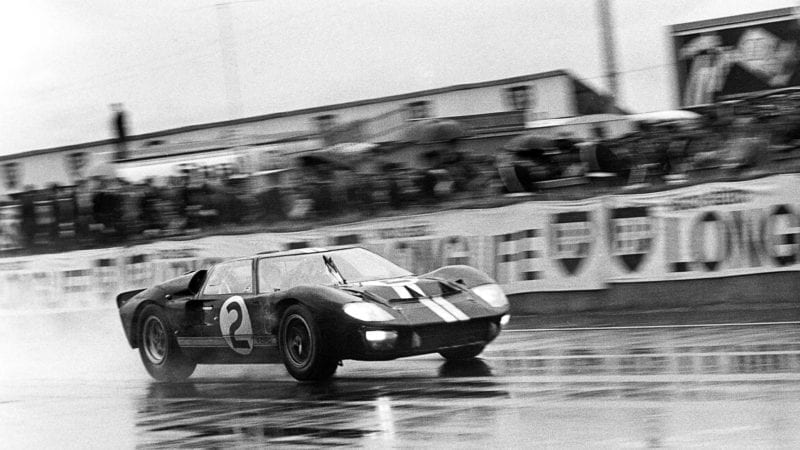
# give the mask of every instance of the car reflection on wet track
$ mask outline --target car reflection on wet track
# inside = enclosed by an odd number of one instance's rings
[[[652,332],[613,337],[605,330],[577,332],[567,339],[562,332],[524,334],[524,341],[513,334],[487,349],[484,358],[464,363],[443,362],[431,357],[373,365],[349,362],[336,379],[323,384],[302,384],[278,381],[237,381],[226,379],[202,379],[183,385],[151,384],[138,412],[141,441],[160,448],[226,445],[253,446],[275,444],[298,446],[473,446],[479,444],[525,447],[527,442],[559,444],[581,443],[657,445],[694,442],[691,433],[681,434],[702,424],[714,424],[717,415],[735,412],[740,419],[749,417],[748,408],[764,413],[764,401],[795,404],[800,400],[800,335],[788,328],[778,335],[767,333],[759,339],[752,329],[746,328],[706,334],[705,345],[695,345],[696,333],[672,333],[653,340]],[[772,442],[783,430],[746,420],[735,427],[722,428],[718,436],[704,427],[694,433],[704,441],[726,443],[730,437],[756,443]],[[595,429],[597,422],[616,421],[623,417],[630,421],[624,428],[640,428],[633,436]],[[670,430],[668,424],[685,420],[672,415],[682,410],[699,421],[686,429]],[[540,427],[541,421],[569,433],[563,437],[552,437]],[[779,411],[766,414],[769,420],[784,420]],[[561,417],[563,424],[554,426],[551,416]],[[723,345],[718,342],[740,342],[736,345]],[[576,415],[562,418],[566,410]],[[559,345],[548,345],[553,338]],[[772,343],[762,342],[767,335]]]
[[[441,420],[454,412],[459,404],[466,409],[482,409],[481,404],[509,397],[508,393],[492,380],[471,378],[464,380],[463,376],[484,376],[489,366],[480,360],[455,368],[452,363],[441,364],[440,372],[448,372],[445,378],[415,377],[358,377],[334,380],[320,384],[300,384],[289,381],[232,382],[228,380],[210,380],[172,385],[166,384],[151,384],[137,411],[138,423],[142,440],[149,445],[166,448],[240,444],[244,445],[286,443],[302,446],[349,445],[391,434],[401,421],[409,425]]]
[[[796,406],[800,395],[797,386],[780,383],[755,386],[708,382],[683,384],[650,382],[589,383],[549,382],[528,385],[519,380],[508,390],[504,383],[453,383],[427,382],[420,378],[412,380],[383,380],[380,387],[371,387],[376,380],[335,380],[320,386],[291,385],[283,383],[194,383],[181,386],[151,386],[137,413],[138,445],[157,448],[235,446],[247,447],[280,444],[298,446],[377,446],[381,443],[402,447],[472,447],[479,443],[522,448],[527,440],[539,444],[548,433],[541,419],[560,417],[563,436],[551,437],[553,443],[599,442],[600,438],[617,438],[657,419],[664,422],[680,421],[680,412],[685,411],[702,425],[708,426],[717,414],[735,413],[734,422],[767,412],[760,420],[778,421],[794,406],[787,406],[776,411],[762,405],[765,400],[784,402]],[[683,432],[699,428],[697,423],[686,429],[652,432],[643,436],[625,437],[629,443],[644,441],[673,442],[683,437]],[[746,421],[735,425],[759,430],[766,435],[744,442],[772,442],[771,436],[782,430],[767,428],[760,422]],[[593,436],[581,427],[595,428],[598,422],[616,426]],[[284,392],[275,399],[271,393]]]

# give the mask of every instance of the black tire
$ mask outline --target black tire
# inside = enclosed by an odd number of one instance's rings
[[[288,307],[284,313],[280,324],[279,335],[279,346],[284,364],[288,372],[296,379],[302,381],[316,381],[328,379],[333,375],[338,366],[338,358],[331,350],[312,314],[304,305],[296,304]]]
[[[467,346],[449,349],[440,351],[439,354],[449,361],[461,361],[473,359],[477,356],[484,350],[485,346],[484,344],[473,344]]]
[[[193,372],[197,364],[183,353],[178,345],[171,327],[162,309],[155,305],[146,306],[140,315],[138,340],[140,356],[147,371],[155,380],[172,382],[186,380]]]

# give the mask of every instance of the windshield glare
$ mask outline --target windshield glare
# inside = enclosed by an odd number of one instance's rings
[[[381,279],[402,277],[412,275],[408,271],[369,251],[357,248],[326,252],[269,258],[264,258],[259,261],[259,287],[261,292],[270,292],[276,290],[283,290],[297,285],[316,284],[330,285],[339,284],[342,279],[347,283],[356,283]],[[335,267],[341,277],[337,277],[334,271],[325,262],[325,258],[331,258],[332,263],[331,267]]]

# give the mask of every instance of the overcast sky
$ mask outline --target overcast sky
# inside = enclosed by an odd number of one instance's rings
[[[122,102],[129,112],[131,133],[136,134],[181,126],[376,97],[469,82],[476,82],[565,68],[598,89],[605,89],[604,68],[600,55],[596,0],[404,0],[338,0],[334,1],[276,0],[203,0],[23,0],[5,3],[0,20],[0,53],[4,59],[0,73],[0,155],[110,138],[109,103]],[[667,27],[672,24],[797,5],[799,0],[611,0],[617,47],[621,105],[638,113],[675,107],[674,76]],[[226,82],[225,65],[236,54],[234,67],[235,83]],[[237,99],[231,87],[238,86],[242,100]]]

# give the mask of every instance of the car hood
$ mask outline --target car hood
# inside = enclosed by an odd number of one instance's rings
[[[386,302],[395,302],[419,298],[444,297],[467,292],[465,288],[450,282],[441,279],[418,277],[405,277],[399,278],[369,281],[343,286],[346,290],[356,291]]]
[[[379,303],[390,307],[411,323],[433,323],[462,321],[474,318],[496,315],[496,311],[464,286],[442,279],[430,277],[406,277],[394,279],[379,280],[341,286],[341,288],[354,293],[359,293],[364,300]]]

